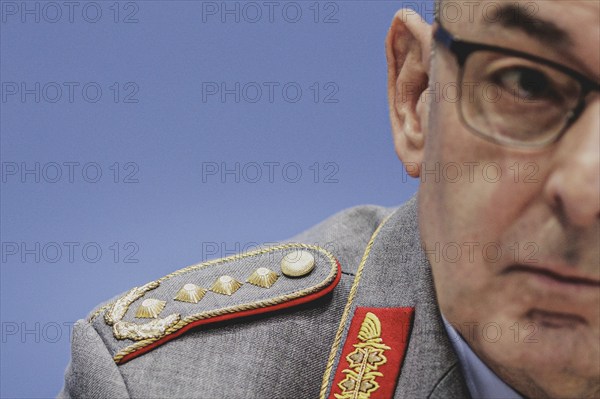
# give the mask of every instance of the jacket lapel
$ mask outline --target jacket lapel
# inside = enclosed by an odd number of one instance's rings
[[[348,334],[353,317],[362,308],[413,309],[412,322],[402,326],[402,322],[392,323],[385,319],[381,321],[382,337],[394,329],[411,331],[407,345],[388,345],[387,358],[396,360],[399,349],[405,359],[400,358],[401,367],[394,398],[435,397],[469,397],[456,356],[444,328],[436,301],[430,266],[421,248],[418,226],[416,196],[410,201],[393,213],[378,229],[368,245],[360,265],[330,356],[323,382],[321,397],[333,397],[332,393],[340,392],[340,368],[347,367],[346,356],[343,349],[345,341],[356,339]],[[396,385],[393,373],[380,373],[373,376],[374,381],[364,383],[365,390],[371,388],[374,397],[379,397],[376,390],[383,387],[379,393],[383,393],[389,384]],[[387,313],[383,312],[381,317],[385,318]]]

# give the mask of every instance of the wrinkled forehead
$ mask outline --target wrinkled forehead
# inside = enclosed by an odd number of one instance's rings
[[[527,51],[545,56],[550,55],[563,61],[567,58],[567,63],[585,72],[593,78],[600,79],[600,0],[440,0],[437,6],[437,15],[442,24],[452,32],[465,40],[491,42],[497,44],[515,46]]]

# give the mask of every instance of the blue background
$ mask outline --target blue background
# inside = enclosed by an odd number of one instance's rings
[[[69,327],[100,303],[119,293],[190,264],[291,237],[340,210],[360,204],[399,205],[416,191],[417,183],[405,178],[392,146],[387,105],[384,39],[390,22],[401,1],[358,1],[277,3],[270,22],[268,8],[257,2],[262,12],[238,2],[165,1],[77,2],[71,17],[62,2],[0,2],[1,155],[2,159],[0,305],[2,326],[0,397],[5,398],[54,397],[63,385],[63,373],[70,356]],[[234,95],[208,95],[207,88],[219,87],[222,81],[231,89],[240,82],[239,103]],[[417,6],[431,20],[431,0]],[[220,15],[221,8],[239,9],[237,23],[235,14]],[[272,102],[264,82],[276,84]],[[220,174],[222,167],[234,170],[238,162],[239,173]],[[261,99],[255,103],[256,85],[263,88]],[[215,175],[202,173],[215,166],[220,170]],[[264,162],[276,162],[272,175]],[[294,102],[296,86],[303,94]],[[70,99],[68,85],[74,89]]]

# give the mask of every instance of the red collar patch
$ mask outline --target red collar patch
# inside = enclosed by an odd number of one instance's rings
[[[396,385],[407,347],[414,308],[381,308],[357,307],[354,313],[342,351],[328,399],[368,399],[372,395],[378,399],[387,399],[393,397]]]

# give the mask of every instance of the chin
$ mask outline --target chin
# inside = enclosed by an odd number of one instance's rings
[[[502,341],[494,343],[484,343],[481,348],[480,357],[492,368],[494,372],[518,391],[528,397],[535,398],[598,398],[600,391],[600,361],[597,349],[590,350],[579,343],[573,341],[573,337],[566,337],[562,345],[556,343],[554,337],[549,337],[544,334],[538,334],[538,342],[526,343],[518,343]]]

